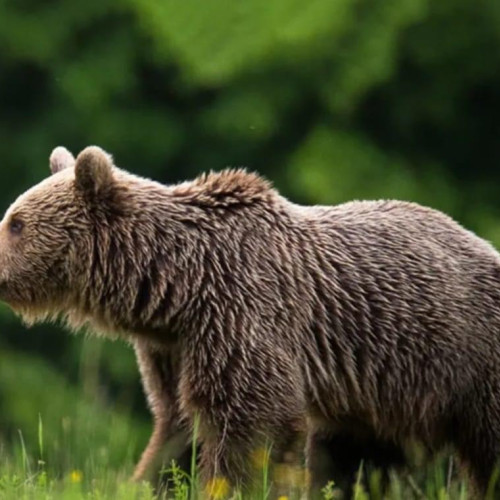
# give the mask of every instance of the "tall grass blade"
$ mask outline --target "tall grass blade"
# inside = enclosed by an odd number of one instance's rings
[[[39,448],[40,460],[43,464],[44,457],[43,438],[43,424],[41,415],[39,412],[38,419],[38,442]]]
[[[196,500],[197,496],[198,485],[197,470],[197,443],[199,427],[199,416],[197,412],[194,417],[193,425],[192,446],[191,453],[190,476],[190,500]]]
[[[22,431],[19,429],[18,431],[20,439],[22,458],[23,473],[23,477],[26,479],[27,475],[31,475],[27,453]]]

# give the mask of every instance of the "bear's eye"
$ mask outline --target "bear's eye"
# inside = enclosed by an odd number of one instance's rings
[[[17,235],[21,233],[24,226],[23,222],[21,220],[17,219],[12,219],[9,224],[9,228],[10,232]]]

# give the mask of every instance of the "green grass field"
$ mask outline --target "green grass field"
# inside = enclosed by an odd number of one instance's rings
[[[206,497],[197,483],[192,494],[189,489],[190,477],[181,472],[174,475],[174,480],[169,488],[155,488],[151,483],[133,484],[128,479],[132,467],[131,463],[125,464],[120,470],[96,465],[100,461],[98,457],[89,457],[80,468],[69,468],[65,470],[53,471],[43,461],[19,457],[15,459],[3,457],[3,466],[0,478],[0,498],[5,499],[124,499],[164,499],[189,500]],[[354,486],[354,498],[361,500],[386,498],[391,499],[464,499],[469,498],[466,485],[456,479],[449,482],[438,465],[427,470],[426,475],[417,479],[410,474],[392,475],[389,486],[384,490],[381,486],[379,473],[372,473],[367,482],[357,482]],[[266,499],[271,498],[272,478],[263,479],[263,485],[267,488],[259,488],[256,493],[244,495],[237,494],[236,498]],[[329,499],[342,498],[342,493],[330,482],[322,490],[320,498]],[[223,481],[219,481],[212,490],[215,499],[227,498],[228,487]],[[282,499],[293,497],[291,495],[278,497]],[[494,495],[490,493],[487,497],[493,499]]]

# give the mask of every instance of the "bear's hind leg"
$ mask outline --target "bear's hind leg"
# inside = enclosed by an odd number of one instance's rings
[[[498,436],[489,438],[490,434],[486,433],[480,436],[477,436],[477,440],[471,441],[467,441],[463,440],[459,446],[459,454],[469,474],[472,483],[472,487],[479,495],[483,496],[487,491],[491,478],[496,466],[498,466],[499,450],[499,446]],[[487,441],[491,438],[491,442]]]
[[[361,465],[363,465],[363,472],[367,477],[375,470],[381,471],[384,488],[388,485],[390,469],[404,467],[407,462],[404,450],[397,443],[380,438],[368,429],[364,427],[358,434],[354,429],[337,431],[333,433],[312,433],[308,438],[307,451],[308,467],[311,472],[311,489],[319,498],[321,490],[330,481],[334,481],[334,484],[347,494],[357,478]]]
[[[473,487],[480,497],[484,496],[488,488],[494,469],[499,465],[500,453],[500,407],[500,395],[498,401],[489,394],[485,394],[484,399],[477,397],[468,405],[464,405],[464,410],[455,417],[451,432],[451,439],[455,444],[463,463],[471,478]],[[484,401],[488,401],[484,404],[480,404]]]

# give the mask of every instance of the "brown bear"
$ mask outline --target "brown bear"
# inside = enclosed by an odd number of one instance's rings
[[[301,462],[305,448],[313,458],[317,433],[366,430],[381,439],[398,444],[417,439],[434,451],[451,443],[483,491],[500,453],[500,257],[493,247],[441,213],[409,202],[387,201],[352,202],[333,207],[296,205],[282,197],[260,176],[237,169],[203,175],[193,181],[169,187],[128,173],[115,167],[110,156],[98,147],[87,147],[75,160],[67,150],[58,147],[51,156],[52,175],[19,197],[8,210],[0,226],[0,297],[29,323],[60,317],[72,328],[90,327],[94,331],[126,339],[134,345],[155,423],[153,435],[135,473],[140,478],[167,438],[198,416],[202,472],[205,480],[223,476],[233,485],[247,484],[255,451],[270,442],[274,464]]]

